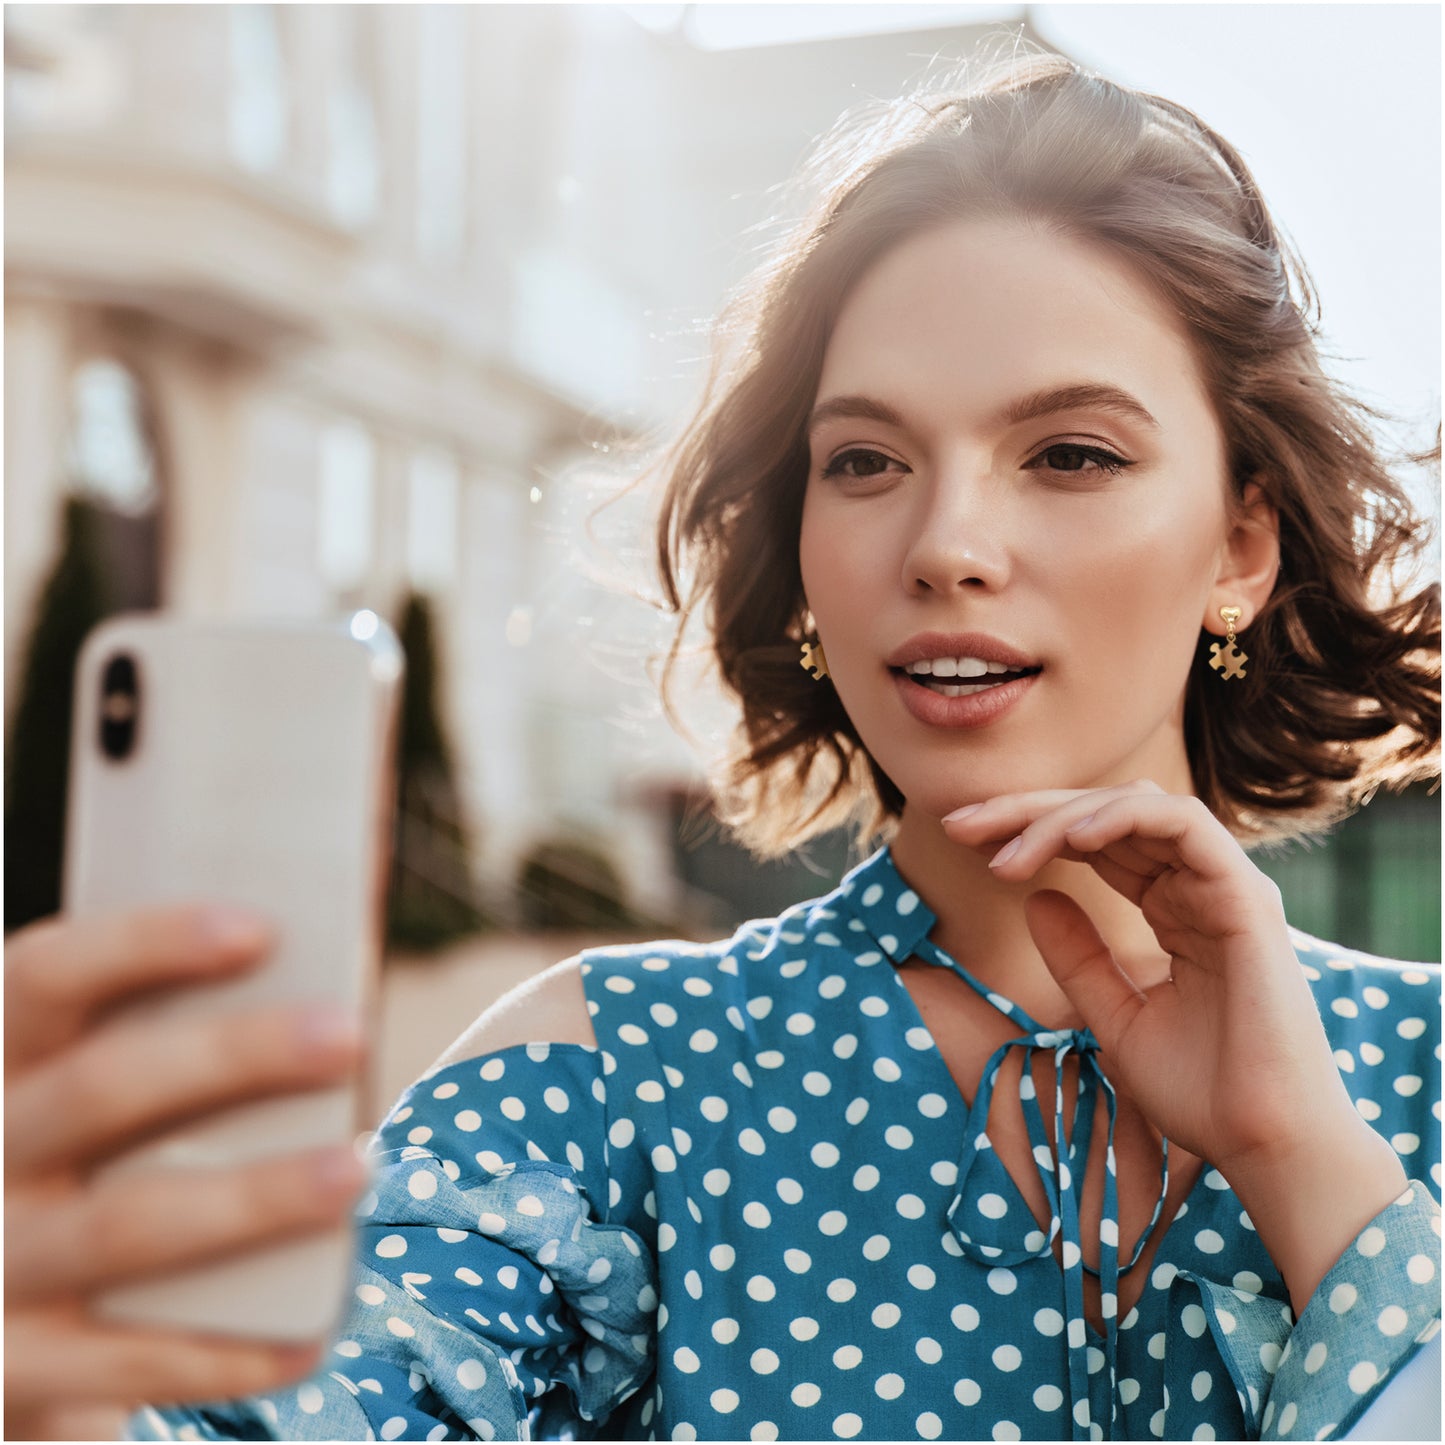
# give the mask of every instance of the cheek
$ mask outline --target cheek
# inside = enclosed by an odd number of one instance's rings
[[[805,592],[811,601],[812,591],[812,580],[816,577],[819,548],[817,509],[813,502],[811,488],[805,494],[800,520],[799,543],[799,566]]]
[[[1093,593],[1134,600],[1133,605],[1141,605],[1144,599],[1167,611],[1173,604],[1189,605],[1206,591],[1223,537],[1223,508],[1211,504],[1159,506],[1143,495],[1122,506],[1112,505],[1095,513],[1076,511],[1050,528],[1049,574],[1080,595]]]
[[[1101,665],[1101,675],[1115,685],[1128,677],[1138,696],[1181,688],[1193,661],[1195,645],[1213,579],[1221,515],[1197,507],[1186,514],[1146,514],[1138,508],[1125,519],[1113,512],[1108,527],[1079,526],[1054,559],[1054,600],[1063,604],[1073,635],[1086,639],[1075,652],[1076,658],[1087,657]]]
[[[823,627],[823,617],[841,610],[846,613],[846,602],[850,592],[856,590],[862,560],[857,539],[824,507],[812,506],[805,500],[799,543],[799,560],[804,592],[810,608]]]

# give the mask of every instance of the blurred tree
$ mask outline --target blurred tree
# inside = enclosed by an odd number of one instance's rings
[[[642,921],[627,904],[622,878],[608,855],[599,847],[577,838],[559,838],[539,843],[526,857],[519,872],[518,889],[523,925],[531,929],[586,929],[627,930],[639,927]]]
[[[1252,861],[1280,887],[1290,924],[1323,940],[1398,960],[1439,962],[1441,941],[1440,874],[1441,869],[1439,783],[1419,783],[1397,793],[1383,791],[1326,835],[1271,845],[1252,854]]]
[[[406,674],[398,730],[395,850],[388,910],[388,945],[431,952],[456,939],[490,926],[492,922],[481,904],[471,870],[470,846],[455,782],[452,757],[439,712],[437,662],[431,605],[423,595],[409,592],[397,631],[406,657]]]
[[[39,597],[6,752],[4,900],[4,927],[7,932],[59,909],[75,664],[86,634],[118,605],[117,590],[109,581],[104,536],[107,519],[104,508],[74,495],[66,498],[60,555]]]

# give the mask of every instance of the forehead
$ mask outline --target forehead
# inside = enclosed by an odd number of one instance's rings
[[[1188,330],[1176,313],[1140,272],[1099,244],[1061,234],[1023,220],[967,220],[944,223],[897,244],[867,271],[844,302],[826,351],[817,395],[859,391],[926,408],[936,401],[949,409],[991,414],[1015,395],[1065,382],[1103,381],[1134,392],[1163,424],[1198,421],[1201,408],[1212,420],[1212,410]]]

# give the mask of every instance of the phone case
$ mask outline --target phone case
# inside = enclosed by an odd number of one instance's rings
[[[371,1023],[382,945],[394,791],[394,727],[404,657],[393,633],[371,613],[359,613],[337,624],[201,622],[150,614],[112,618],[90,634],[77,665],[63,907],[76,916],[168,903],[225,902],[256,911],[273,924],[278,942],[264,965],[241,979],[151,994],[126,1007],[174,1016],[330,997]],[[224,1258],[166,1277],[110,1289],[94,1303],[102,1316],[142,1324],[282,1341],[315,1337],[337,1322],[352,1277],[353,1230],[350,1225]],[[101,1165],[115,1175],[230,1165],[328,1144],[351,1143],[373,1122],[363,1084],[249,1103],[177,1129]]]

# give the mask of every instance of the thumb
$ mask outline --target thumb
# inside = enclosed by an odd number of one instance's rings
[[[1025,900],[1025,917],[1032,938],[1051,974],[1106,1054],[1117,1054],[1117,1046],[1147,1000],[1121,968],[1085,910],[1071,896],[1056,890],[1039,890]]]

